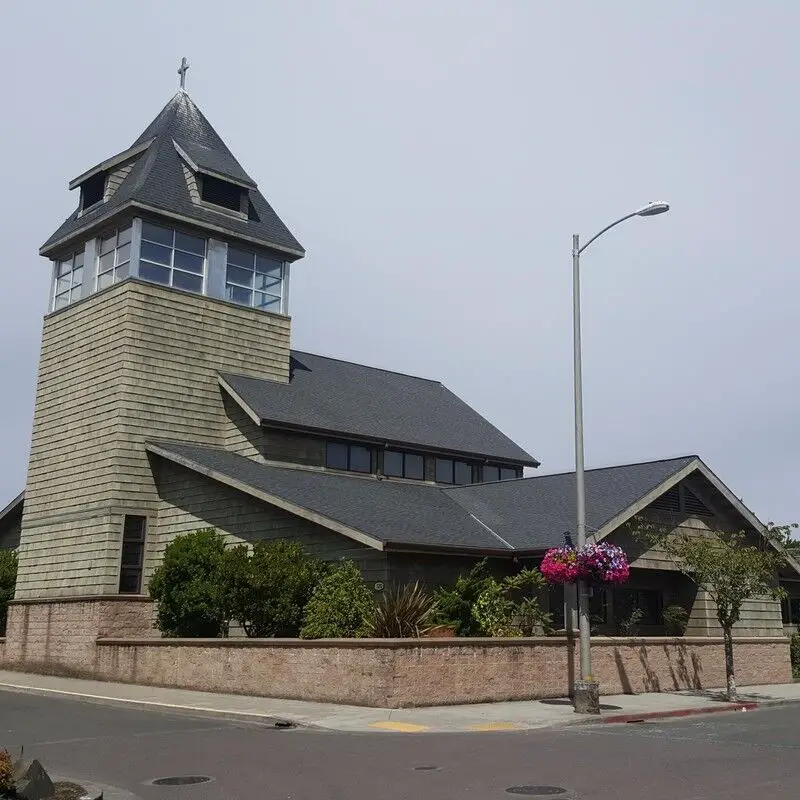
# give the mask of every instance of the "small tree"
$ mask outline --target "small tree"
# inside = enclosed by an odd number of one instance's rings
[[[490,577],[473,605],[472,614],[484,633],[493,636],[503,637],[531,635],[538,629],[549,629],[552,617],[542,610],[536,592],[548,584],[537,568],[524,568],[514,575],[505,577],[501,583]]]
[[[478,636],[483,632],[481,625],[474,616],[473,610],[478,597],[492,584],[494,579],[490,576],[486,558],[477,563],[466,573],[460,575],[452,586],[443,586],[436,589],[434,596],[436,607],[435,616],[437,623],[454,626],[457,636]]]
[[[301,637],[308,639],[331,638],[359,638],[367,636],[372,630],[375,605],[372,594],[366,585],[357,564],[352,561],[341,561],[317,585],[305,609]]]
[[[230,617],[240,624],[248,637],[297,637],[302,623],[303,611],[317,585],[325,573],[326,565],[318,559],[306,554],[299,543],[285,540],[255,543],[251,555],[244,545],[229,550],[226,556],[222,589]]]
[[[770,523],[757,544],[748,543],[748,536],[743,532],[717,532],[707,535],[683,531],[671,532],[662,525],[639,519],[637,525],[639,536],[650,543],[659,545],[680,571],[706,592],[716,605],[717,618],[723,632],[727,691],[728,700],[735,700],[737,696],[733,646],[733,626],[739,621],[742,605],[748,599],[765,596],[780,599],[784,594],[777,584],[777,570],[785,561],[781,538],[785,538],[788,526],[774,526]]]
[[[226,634],[229,619],[228,602],[225,595],[224,583],[226,551],[224,538],[211,527],[191,533],[177,536],[166,546],[162,563],[155,571],[149,585],[149,594],[157,603],[156,627],[167,637],[218,637]]]
[[[0,549],[0,634],[4,633],[6,628],[8,608],[8,604],[14,597],[17,573],[17,555],[15,551],[6,549]]]

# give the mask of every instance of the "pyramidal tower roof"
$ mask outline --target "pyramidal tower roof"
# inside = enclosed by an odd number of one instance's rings
[[[180,89],[129,148],[86,171],[70,182],[70,189],[85,187],[103,175],[101,199],[86,208],[79,207],[52,235],[39,250],[41,255],[48,256],[75,238],[88,234],[128,209],[139,209],[201,227],[211,232],[275,249],[291,260],[302,257],[305,251],[258,189],[256,183],[243,168],[187,93]],[[244,193],[241,210],[233,210],[205,202],[200,188],[204,180],[224,188],[238,187]]]

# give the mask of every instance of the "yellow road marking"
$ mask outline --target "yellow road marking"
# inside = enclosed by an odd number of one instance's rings
[[[428,730],[428,726],[416,724],[390,721],[382,721],[380,722],[370,723],[370,727],[377,728],[390,731],[410,733],[420,732]]]
[[[480,724],[470,726],[469,730],[476,731],[501,731],[518,730],[521,728],[514,723],[508,722],[492,722]]]

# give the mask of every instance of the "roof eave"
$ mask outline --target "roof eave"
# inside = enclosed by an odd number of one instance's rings
[[[259,489],[174,452],[156,442],[146,442],[145,447],[147,451],[166,459],[257,499],[326,528],[378,551],[385,550],[385,543],[371,535],[287,500]]]
[[[103,161],[70,181],[68,185],[69,190],[75,189],[88,179],[100,172],[108,170],[146,150],[153,143],[154,137],[147,140]]]
[[[2,523],[4,519],[14,514],[17,510],[21,511],[24,504],[25,491],[23,490],[5,507],[0,512],[0,523]]]
[[[250,179],[247,180],[225,173],[218,172],[200,165],[172,138],[173,145],[176,151],[179,155],[195,173],[201,173],[222,180],[232,183],[245,189],[257,189],[257,184]]]
[[[305,250],[277,244],[265,239],[248,236],[221,226],[216,226],[205,221],[183,215],[134,200],[127,200],[104,213],[82,226],[54,241],[45,243],[39,250],[40,256],[47,257],[56,251],[65,244],[109,220],[114,216],[132,208],[142,210],[197,227],[210,232],[220,233],[227,237],[237,239],[293,256],[290,260],[296,260],[305,256]]]

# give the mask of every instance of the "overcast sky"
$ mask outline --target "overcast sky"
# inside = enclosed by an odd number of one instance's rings
[[[309,253],[292,273],[293,345],[301,349],[439,379],[540,460],[543,472],[572,469],[571,234],[588,237],[614,219],[655,198],[672,203],[669,215],[629,221],[593,245],[583,256],[585,452],[588,467],[696,453],[764,520],[800,519],[798,397],[796,192],[800,182],[796,0],[680,0],[667,3],[512,0],[267,0],[221,4],[217,0],[3,3],[0,12],[0,69],[2,88],[0,229],[3,287],[0,297],[0,508],[24,486],[43,313],[47,304],[50,266],[36,251],[78,203],[68,179],[129,146],[176,90],[179,58],[189,57],[188,91]]]

